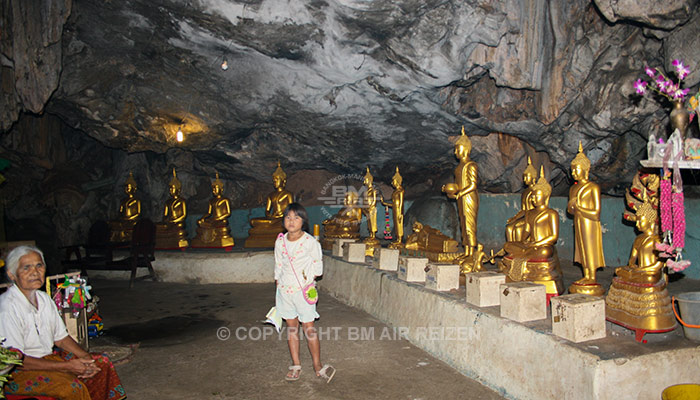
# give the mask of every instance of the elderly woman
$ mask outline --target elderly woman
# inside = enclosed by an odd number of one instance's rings
[[[6,337],[5,345],[20,350],[24,355],[23,366],[12,373],[10,382],[6,384],[5,393],[23,395],[41,395],[64,399],[89,399],[96,400],[105,399],[116,400],[126,398],[125,393],[112,364],[106,356],[89,354],[82,349],[68,334],[64,323],[52,299],[44,292],[39,289],[44,285],[46,268],[43,254],[38,248],[31,246],[21,246],[11,250],[6,259],[7,275],[14,284],[0,296],[0,337]],[[54,346],[58,347],[62,351],[53,351]]]

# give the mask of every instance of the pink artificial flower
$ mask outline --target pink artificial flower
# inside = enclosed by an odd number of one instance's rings
[[[689,90],[690,89],[683,89],[675,88],[677,89],[673,91],[672,97],[675,99],[682,99],[688,94]]]
[[[664,83],[665,87],[662,91],[666,92],[667,94],[671,95],[677,91],[678,90],[678,86],[674,84],[670,81],[667,81]]]
[[[648,76],[653,78],[655,74],[655,70],[647,66],[645,68],[645,72]]]
[[[655,82],[659,89],[659,90],[663,92],[665,89],[668,83],[662,75],[659,75],[656,79],[656,81]]]
[[[636,89],[636,93],[642,95],[646,93],[646,90],[647,82],[640,79],[638,79],[634,84],[634,88]]]
[[[677,74],[680,80],[682,80],[688,75],[690,71],[688,67],[682,64],[684,63],[680,62],[679,63],[676,67]]]

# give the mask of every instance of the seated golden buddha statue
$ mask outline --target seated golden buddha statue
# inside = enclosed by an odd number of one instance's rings
[[[532,207],[529,197],[536,182],[537,175],[537,171],[532,165],[530,157],[528,157],[528,164],[523,173],[523,181],[526,186],[521,195],[521,209],[512,217],[507,220],[506,225],[506,241],[511,242],[516,242],[522,240],[522,236],[525,225],[525,212]]]
[[[664,263],[660,258],[655,245],[661,241],[658,230],[658,213],[652,204],[652,199],[646,197],[647,191],[641,193],[644,198],[642,203],[635,202],[627,203],[636,211],[633,219],[640,234],[635,238],[627,265],[616,268],[616,275],[606,297],[606,318],[611,321],[637,331],[637,340],[641,342],[641,337],[646,332],[665,332],[675,328],[676,324],[671,305],[671,301],[667,289],[668,279],[663,271]]]
[[[252,227],[248,232],[249,235],[245,242],[244,247],[248,248],[261,247],[266,247],[273,248],[278,234],[284,230],[283,223],[283,214],[288,205],[293,203],[293,194],[285,188],[287,176],[278,162],[277,168],[272,175],[275,190],[269,194],[266,199],[265,217],[255,218],[251,219],[250,223]]]
[[[230,204],[230,200],[223,196],[223,183],[220,179],[218,173],[216,173],[216,178],[212,184],[212,190],[213,196],[209,203],[207,213],[197,221],[198,226],[196,236],[192,240],[191,247],[206,247],[225,248],[229,249],[234,246],[234,240],[230,234],[229,222],[228,220],[231,214]]]
[[[110,241],[116,243],[123,242],[127,242],[131,240],[133,229],[140,216],[141,208],[140,200],[133,195],[137,189],[136,183],[133,177],[133,173],[131,171],[125,183],[125,192],[127,196],[121,201],[119,209],[119,216],[117,220],[113,220],[109,222],[111,234],[110,235]]]
[[[182,183],[177,178],[175,169],[173,167],[173,176],[169,183],[169,189],[170,199],[165,203],[164,210],[164,215],[162,223],[156,224],[156,249],[173,249],[184,248],[189,245],[185,228],[185,219],[187,214],[185,199],[180,197]]]
[[[362,217],[361,208],[357,205],[359,198],[358,194],[353,189],[346,193],[344,201],[344,207],[336,214],[332,217],[323,221],[324,231],[324,237],[322,241],[322,247],[326,249],[330,249],[335,239],[358,239],[360,236],[360,225]]]
[[[504,246],[505,255],[499,266],[500,271],[507,275],[507,281],[529,281],[545,285],[547,294],[551,296],[561,294],[564,290],[560,265],[555,245],[558,239],[559,231],[559,224],[558,213],[548,206],[551,191],[551,187],[544,177],[543,169],[541,169],[539,181],[533,186],[529,197],[531,208],[525,212],[524,219],[525,224],[520,241],[508,241]]]

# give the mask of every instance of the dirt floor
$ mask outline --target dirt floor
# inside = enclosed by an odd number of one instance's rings
[[[110,350],[118,359],[130,354],[126,359],[117,362],[117,369],[130,399],[268,399],[282,396],[293,399],[307,398],[330,399],[503,399],[501,395],[460,373],[394,334],[391,328],[367,314],[321,294],[318,310],[321,317],[316,323],[321,335],[322,362],[334,365],[338,372],[329,385],[315,376],[305,341],[301,342],[302,370],[300,381],[286,382],[284,378],[290,359],[284,334],[278,335],[272,326],[261,323],[274,301],[274,284],[237,284],[193,285],[140,281],[129,291],[127,281],[92,280],[93,292],[100,298],[99,309],[107,331],[103,336],[90,340],[91,350]],[[371,331],[375,336],[373,340],[367,340]]]
[[[268,310],[274,303],[274,284],[218,284],[214,285],[180,284],[145,281],[137,282],[134,289],[129,290],[127,281],[93,279],[93,294],[100,297],[99,308],[107,332],[102,336],[91,340],[91,350],[108,350],[118,359],[117,368],[130,399],[265,399],[281,396],[292,398],[349,399],[504,399],[503,394],[495,392],[462,374],[397,336],[391,328],[364,312],[347,306],[322,292],[318,308],[321,318],[316,323],[321,335],[322,361],[336,366],[337,374],[330,385],[315,377],[305,341],[300,344],[303,369],[299,382],[286,382],[283,377],[290,362],[284,330],[279,336],[272,326],[262,323]],[[671,345],[675,340],[689,346],[680,328],[665,334],[647,334],[649,350],[658,345]],[[700,290],[700,281],[671,276],[669,287],[670,294]],[[639,351],[631,331],[608,323],[608,336],[628,336],[629,346]],[[562,264],[565,286],[581,277],[580,269]],[[598,272],[598,281],[608,288],[615,268],[607,268]]]

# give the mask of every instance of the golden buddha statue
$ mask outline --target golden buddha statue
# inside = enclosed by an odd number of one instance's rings
[[[398,165],[396,171],[392,179],[392,185],[395,189],[393,193],[392,192],[391,202],[385,202],[382,198],[381,203],[386,207],[391,207],[392,209],[394,226],[395,240],[388,247],[392,249],[399,249],[403,247],[402,241],[404,234],[404,228],[403,224],[404,214],[404,189],[402,186],[402,176],[400,175]]]
[[[277,235],[284,231],[283,222],[283,214],[285,210],[293,201],[293,194],[289,191],[285,189],[287,176],[282,169],[279,160],[276,168],[272,175],[275,190],[267,195],[266,201],[265,212],[265,217],[253,218],[249,221],[252,227],[248,232],[249,235],[245,242],[244,247],[248,248],[263,247],[273,248]]]
[[[223,183],[216,172],[216,178],[212,184],[212,192],[213,196],[209,203],[207,213],[197,221],[198,226],[196,236],[192,240],[191,247],[200,247],[225,248],[229,251],[234,245],[234,240],[230,234],[229,222],[228,220],[231,214],[230,204],[230,200],[223,196]]]
[[[131,240],[133,229],[140,216],[141,210],[141,202],[134,195],[138,187],[131,171],[125,183],[125,192],[127,196],[120,203],[118,219],[109,222],[111,234],[110,241],[115,243],[122,242],[126,242]]]
[[[350,190],[346,194],[344,200],[344,206],[337,214],[330,218],[323,221],[324,231],[324,237],[322,241],[322,247],[325,249],[330,249],[335,239],[358,239],[361,233],[359,233],[362,216],[361,208],[357,205],[359,198],[357,192]]]
[[[470,257],[473,251],[477,246],[477,219],[479,203],[479,199],[477,189],[477,176],[478,168],[476,163],[469,158],[472,146],[469,138],[465,133],[463,125],[461,135],[457,140],[455,144],[455,155],[460,161],[455,170],[455,182],[443,185],[442,191],[446,193],[448,197],[457,200],[462,238],[462,243],[464,247],[466,257]]]
[[[499,266],[500,271],[507,275],[507,281],[529,281],[542,284],[546,287],[546,292],[549,297],[561,294],[564,290],[560,265],[555,246],[559,235],[559,224],[558,213],[549,207],[549,201],[551,193],[551,187],[545,178],[543,168],[541,168],[539,180],[532,188],[529,198],[530,204],[524,216],[524,225],[521,240],[506,242],[504,246],[505,255]]]
[[[162,223],[156,224],[156,249],[185,249],[189,244],[185,227],[185,221],[187,213],[185,199],[180,197],[181,189],[182,186],[176,175],[174,167],[172,172],[173,176],[169,183],[169,189],[170,199],[165,203]]]
[[[366,188],[363,212],[366,218],[369,235],[364,241],[366,248],[366,256],[373,256],[375,249],[380,247],[379,241],[376,239],[377,225],[377,191],[373,184],[373,177],[370,172],[369,167],[367,167],[363,182],[363,183]]]
[[[669,295],[667,289],[668,279],[663,271],[664,263],[659,257],[656,244],[661,242],[658,224],[658,211],[653,205],[654,200],[658,203],[658,195],[649,198],[647,190],[643,190],[637,194],[642,202],[633,200],[626,204],[636,212],[633,217],[626,213],[624,218],[636,221],[636,227],[640,234],[635,238],[627,265],[616,269],[616,274],[606,298],[606,318],[610,321],[636,331],[637,340],[640,342],[645,332],[665,332],[675,328],[676,324]]]
[[[596,282],[596,270],[605,266],[605,262],[602,241],[602,230],[600,220],[601,204],[599,187],[596,183],[589,181],[590,161],[583,152],[581,141],[579,144],[579,152],[571,163],[572,177],[576,181],[570,189],[567,210],[573,217],[575,250],[574,255],[574,261],[580,264],[583,269],[584,277],[573,283],[569,288],[569,293],[578,293],[597,296],[602,296],[605,291],[601,285]]]
[[[532,187],[536,184],[537,172],[533,165],[532,165],[530,157],[528,155],[528,164],[523,173],[523,181],[526,186],[521,195],[521,209],[512,217],[507,220],[506,225],[506,241],[511,242],[517,242],[522,240],[523,231],[525,223],[524,217],[527,210],[531,208],[529,196],[532,191]]]
[[[412,226],[412,233],[407,237],[406,242],[402,250],[402,254],[409,256],[414,256],[425,257],[434,262],[442,262],[446,263],[454,261],[458,257],[464,254],[459,252],[459,245],[457,241],[447,236],[437,229],[417,221]]]

